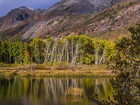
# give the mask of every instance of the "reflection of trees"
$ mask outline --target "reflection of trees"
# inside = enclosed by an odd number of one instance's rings
[[[86,94],[86,95],[90,101],[93,101],[98,104],[101,103],[98,101],[107,100],[108,100],[108,97],[111,97],[112,99],[112,92],[113,90],[109,81],[109,79],[101,79],[103,78],[99,79],[100,78],[96,79],[85,79],[84,83],[84,87]]]
[[[60,103],[60,100],[62,101],[61,103],[69,103],[73,105],[77,103],[81,104],[79,105],[84,105],[88,103],[89,101],[86,99],[92,100],[94,95],[98,94],[98,98],[96,99],[107,99],[108,95],[109,95],[107,91],[111,88],[110,86],[109,79],[77,79],[73,78],[71,79],[65,78],[60,79],[50,78],[39,79],[29,78],[31,79],[23,78],[14,78],[16,79],[6,80],[8,79],[0,80],[0,101],[4,99],[12,99],[16,101],[25,101],[34,104],[40,104],[40,105],[44,104],[44,103],[49,105],[57,103]],[[82,89],[83,88],[86,93],[86,97],[77,97],[75,100],[73,97],[69,97],[65,96],[65,92],[69,87],[80,88]],[[96,87],[99,86],[99,88]],[[104,92],[103,94],[101,93]]]

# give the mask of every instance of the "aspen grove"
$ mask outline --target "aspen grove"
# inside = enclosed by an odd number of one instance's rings
[[[76,65],[85,64],[90,65],[88,64],[93,64],[97,65],[102,64],[111,64],[113,56],[115,55],[115,43],[111,41],[101,40],[93,38],[83,35],[71,35],[61,38],[55,38],[51,37],[44,40],[43,39],[35,38],[29,43],[27,43],[19,41],[15,42],[7,41],[0,41],[0,62],[2,62],[8,64],[27,64],[32,63],[41,64],[45,63],[50,65],[57,64],[71,64]]]

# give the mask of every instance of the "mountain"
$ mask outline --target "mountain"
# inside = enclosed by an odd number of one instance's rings
[[[49,36],[61,36],[68,35],[73,33],[78,34],[85,34],[91,36],[103,38],[105,39],[116,38],[121,35],[125,35],[130,34],[126,31],[127,27],[131,26],[140,22],[140,1],[138,0],[84,0],[61,0],[61,1],[57,3],[52,6],[47,10],[34,10],[28,7],[23,6],[10,11],[6,16],[0,18],[0,38],[12,40],[21,40],[28,41],[35,37],[45,38]]]
[[[16,8],[12,10],[5,16],[0,18],[0,32],[1,36],[2,36],[7,39],[16,37],[17,36],[21,33],[25,31],[35,23],[36,19],[37,18],[34,18],[37,14],[41,12],[41,10],[40,9],[34,10],[32,8],[24,7],[26,6],[22,6],[18,8]]]
[[[9,29],[17,25],[23,21],[25,20],[32,19],[34,18],[32,17],[36,16],[34,15],[38,13],[38,11],[32,9],[24,6],[23,6],[21,7],[20,7],[10,11],[7,15],[1,18],[0,19],[0,23],[1,23],[0,27],[0,31]]]
[[[72,14],[82,14],[93,13],[95,14],[108,7],[120,1],[121,0],[61,0],[61,1],[55,4],[46,11],[46,13],[51,13],[49,12],[53,13],[51,14],[52,16],[63,15],[70,13],[70,14],[74,13]]]

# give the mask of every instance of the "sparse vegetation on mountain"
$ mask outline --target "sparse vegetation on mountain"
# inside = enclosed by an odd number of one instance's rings
[[[117,39],[119,35],[120,36],[125,36],[129,35],[127,29],[131,26],[138,23],[140,19],[139,18],[139,12],[140,4],[139,0],[132,0],[128,1],[124,0],[113,0],[113,3],[109,0],[103,1],[105,0],[84,0],[82,3],[81,0],[76,0],[72,1],[66,0],[67,1],[62,1],[54,5],[47,10],[43,11],[44,10],[31,10],[25,7],[21,9],[21,8],[14,9],[5,16],[0,18],[1,22],[0,23],[0,37],[3,39],[7,39],[12,41],[19,40],[27,41],[27,42],[31,40],[35,37],[45,38],[49,36],[65,36],[73,33],[76,34],[85,34],[94,37],[102,38],[107,39],[113,39],[111,38]],[[20,17],[21,15],[22,19],[18,19],[16,22],[16,17]],[[24,15],[28,13],[28,16]],[[119,33],[115,32],[119,30]],[[86,9],[84,8],[86,5]]]

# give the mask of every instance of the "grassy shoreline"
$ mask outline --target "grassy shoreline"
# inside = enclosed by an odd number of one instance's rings
[[[30,70],[30,66],[26,66],[22,67],[24,66],[10,67],[0,68],[0,77],[7,78],[16,77],[14,76],[23,77],[112,77],[113,75],[112,70],[107,69],[107,67],[103,65],[98,66],[92,65],[69,66],[50,66],[38,65],[32,69],[34,70],[32,71]]]

